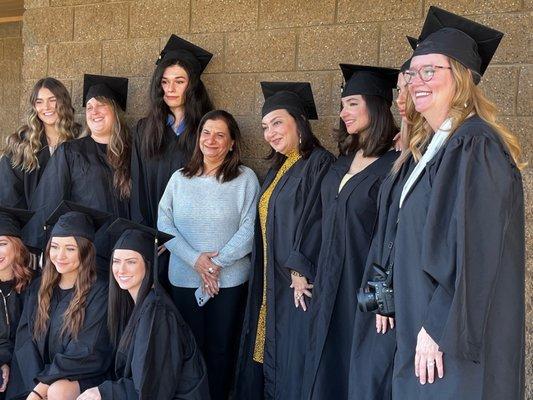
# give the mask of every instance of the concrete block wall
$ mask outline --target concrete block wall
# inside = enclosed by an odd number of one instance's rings
[[[329,149],[336,150],[332,131],[338,120],[341,75],[337,65],[342,62],[398,67],[408,56],[410,51],[404,35],[417,36],[429,5],[436,5],[502,30],[505,36],[481,85],[500,108],[503,121],[520,137],[526,160],[531,161],[533,143],[531,23],[532,0],[334,0],[26,0],[23,24],[23,60],[19,62],[20,45],[6,45],[5,30],[20,34],[20,29],[0,27],[0,59],[11,65],[11,71],[22,66],[22,84],[12,85],[8,96],[2,88],[0,133],[12,129],[17,100],[24,106],[28,90],[38,78],[48,75],[61,79],[71,91],[81,121],[84,115],[81,106],[82,78],[84,73],[118,75],[130,77],[128,120],[132,123],[145,114],[148,85],[156,57],[172,32],[209,49],[215,56],[202,77],[217,107],[226,109],[236,115],[245,137],[245,162],[263,175],[267,167],[262,158],[268,151],[260,130],[261,80],[307,80],[312,83],[320,119],[313,124],[316,133]],[[533,398],[533,252],[529,251],[527,278],[527,398]],[[527,248],[533,248],[533,173],[529,167],[524,173],[527,207]],[[8,71],[0,68],[1,82],[13,82]],[[11,103],[9,112],[4,111],[3,103]]]

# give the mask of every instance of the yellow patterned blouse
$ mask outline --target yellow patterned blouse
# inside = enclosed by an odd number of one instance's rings
[[[267,297],[266,299],[267,285],[267,246],[268,246],[266,234],[269,201],[274,190],[282,177],[301,157],[298,151],[289,152],[286,159],[278,171],[273,181],[264,192],[261,197],[258,204],[258,211],[259,215],[263,246],[263,263],[264,267],[263,276],[263,286],[262,301],[258,321],[257,331],[253,357],[254,361],[261,363],[263,362],[266,328]]]

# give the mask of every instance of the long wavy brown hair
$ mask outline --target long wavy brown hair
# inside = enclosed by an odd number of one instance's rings
[[[518,168],[523,169],[528,164],[521,161],[521,147],[516,136],[504,126],[497,121],[498,108],[488,99],[480,88],[475,84],[470,71],[456,60],[449,58],[455,89],[448,116],[452,118],[451,136],[459,126],[461,126],[471,113],[476,114],[494,129],[508,150]],[[409,148],[398,158],[392,170],[397,172],[403,163],[411,154],[418,162],[429,143],[433,134],[433,130],[422,115],[416,111],[413,100],[408,96],[406,102],[406,115],[409,125]]]
[[[41,141],[45,132],[45,128],[43,123],[39,118],[35,106],[40,89],[45,88],[51,91],[56,96],[56,109],[58,116],[56,124],[56,128],[58,135],[58,145],[63,142],[75,138],[80,134],[81,126],[74,121],[74,109],[72,105],[70,94],[66,88],[59,80],[50,77],[39,79],[34,86],[29,97],[29,104],[24,124],[14,133],[8,136],[2,154],[10,157],[13,168],[19,167],[25,172],[31,172],[39,168],[39,163],[37,158],[37,154],[40,150],[42,145]]]
[[[29,284],[33,276],[33,271],[29,268],[30,258],[30,253],[20,238],[12,236],[5,236],[12,246],[15,255],[12,267],[14,279],[14,288],[17,293],[21,293]]]
[[[130,197],[131,189],[131,176],[130,172],[131,148],[131,135],[125,120],[125,114],[115,101],[102,96],[96,96],[95,99],[103,103],[110,105],[114,113],[115,119],[109,143],[107,147],[107,155],[108,161],[114,170],[113,184],[121,199],[126,199]],[[87,125],[84,132],[84,136],[91,135],[90,130]]]
[[[97,277],[96,268],[96,252],[93,243],[87,239],[80,237],[74,237],[78,247],[79,263],[78,273],[74,287],[74,293],[69,305],[63,316],[63,323],[61,331],[61,335],[69,334],[76,340],[78,334],[82,327],[84,322],[86,303],[87,297],[92,286],[95,282]],[[46,258],[44,267],[42,273],[38,295],[36,316],[33,335],[35,339],[42,338],[46,333],[48,324],[50,317],[50,306],[52,295],[54,290],[59,284],[61,276],[51,261],[50,256],[51,238],[46,247],[45,254]]]

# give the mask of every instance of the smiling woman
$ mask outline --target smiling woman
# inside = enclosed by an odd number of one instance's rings
[[[86,75],[84,81],[83,103],[86,107],[87,136],[64,144],[59,147],[44,174],[36,191],[31,207],[37,213],[28,226],[29,243],[35,247],[41,248],[45,240],[42,228],[47,214],[51,213],[63,199],[76,202],[85,206],[110,212],[114,217],[129,217],[128,202],[131,188],[130,177],[130,137],[124,118],[124,113],[126,106],[128,80],[124,78],[90,75]],[[99,270],[107,271],[110,252],[110,244],[103,233],[99,233],[95,240]]]
[[[25,124],[7,138],[7,142],[0,159],[0,175],[4,179],[0,189],[0,205],[27,209],[48,162],[57,147],[62,143],[78,136],[80,131],[80,126],[74,122],[74,111],[69,93],[65,87],[60,81],[50,77],[39,80],[34,86],[29,97],[29,105]]]

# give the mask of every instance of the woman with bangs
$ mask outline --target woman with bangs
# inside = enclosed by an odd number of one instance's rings
[[[503,33],[435,7],[430,7],[419,41],[404,76],[410,93],[407,115],[411,130],[408,149],[397,167],[410,169],[400,188],[394,258],[394,293],[397,346],[393,376],[393,399],[522,399],[524,395],[524,341],[525,316],[524,293],[524,204],[519,144],[515,136],[499,123],[496,116],[497,109],[477,86],[502,38]]]
[[[63,200],[68,200],[124,218],[129,217],[129,200],[131,191],[130,172],[130,160],[131,138],[123,116],[126,107],[128,80],[124,78],[93,75],[85,75],[84,82],[83,103],[86,108],[86,124],[85,137],[66,143],[59,147],[42,178],[42,184],[38,186],[30,208],[36,212],[27,229],[30,240],[29,244],[35,247],[42,248],[46,238],[43,229],[45,219],[58,205]],[[95,241],[98,267],[107,275],[110,246],[104,234],[97,234]]]
[[[13,359],[12,379],[8,387],[7,398],[32,400],[53,399],[74,399],[84,390],[102,382],[110,363],[111,345],[106,327],[107,309],[107,284],[104,279],[97,278],[94,239],[94,233],[110,215],[68,202],[63,202],[47,222],[54,225],[45,252],[45,262],[41,276],[32,283],[27,294],[16,337]]]
[[[26,118],[26,123],[8,137],[0,159],[0,175],[4,180],[4,184],[0,186],[0,205],[28,209],[33,194],[51,156],[59,145],[78,136],[81,128],[74,120],[74,113],[69,92],[61,82],[51,77],[47,77],[39,80],[34,86],[29,97],[29,106]]]
[[[133,146],[131,160],[132,192],[131,203],[131,220],[156,228],[157,224],[157,214],[159,202],[173,173],[187,164],[193,153],[196,143],[196,132],[200,121],[204,114],[213,109],[212,104],[201,78],[202,73],[211,59],[212,54],[197,46],[172,34],[156,62],[150,85],[150,103],[147,117],[140,119],[133,133]]]
[[[0,399],[4,399],[6,389],[10,379],[10,368],[18,323],[21,316],[25,290],[33,277],[33,271],[29,268],[30,254],[21,239],[22,228],[31,217],[32,213],[25,210],[5,207],[0,207],[0,303],[4,306],[0,308]]]

